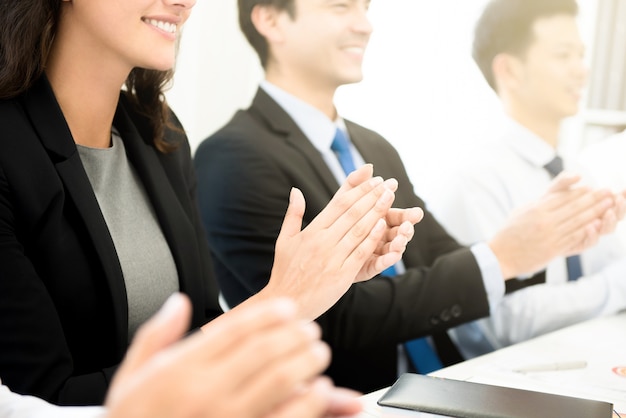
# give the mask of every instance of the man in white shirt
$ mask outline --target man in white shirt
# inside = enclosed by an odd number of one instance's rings
[[[583,62],[584,48],[577,29],[577,5],[575,0],[491,0],[477,22],[473,47],[473,56],[490,86],[494,89],[502,103],[506,119],[492,139],[476,146],[474,154],[468,156],[442,183],[439,194],[430,198],[430,208],[446,228],[463,243],[469,244],[492,237],[512,212],[530,203],[549,189],[551,180],[562,168],[552,169],[556,156],[560,126],[563,119],[576,113],[580,96],[586,77],[586,69]],[[450,333],[466,358],[472,357],[594,317],[613,313],[626,307],[626,261],[620,259],[625,252],[608,237],[579,257],[553,259],[544,272],[539,270],[533,277],[520,277],[507,288],[507,295],[489,317],[452,329]],[[563,224],[546,224],[545,228],[561,228]],[[623,209],[623,197],[617,193],[616,198]],[[574,272],[576,263],[583,271]]]

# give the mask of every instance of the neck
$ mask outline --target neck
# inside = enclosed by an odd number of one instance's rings
[[[532,132],[551,146],[556,149],[557,148],[560,128],[561,123],[561,119],[539,114],[538,112],[526,111],[523,108],[505,104],[505,112],[514,120]]]
[[[314,107],[322,112],[332,120],[336,120],[337,114],[333,99],[337,87],[326,85],[322,83],[314,83],[309,80],[301,80],[297,78],[288,76],[280,71],[268,69],[266,72],[266,80],[294,96]]]
[[[69,48],[66,41],[63,48],[53,48],[46,66],[46,73],[58,102],[61,108],[75,142],[82,145],[98,148],[106,148],[111,146],[111,129],[119,97],[120,90],[131,69],[114,64],[110,61],[102,58],[94,57],[84,51],[77,51]],[[58,38],[55,45],[62,44]]]

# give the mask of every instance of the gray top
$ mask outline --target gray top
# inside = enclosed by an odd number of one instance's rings
[[[162,232],[142,183],[127,158],[123,142],[115,131],[112,135],[112,147],[104,149],[77,145],[79,153],[114,243],[123,273],[126,288],[129,317],[129,337],[132,338],[138,326],[158,310],[167,297],[179,289],[177,270],[171,252]]]

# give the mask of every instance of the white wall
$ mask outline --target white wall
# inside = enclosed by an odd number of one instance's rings
[[[372,0],[370,13],[374,31],[364,63],[365,80],[359,84],[342,87],[337,94],[336,103],[342,115],[377,131],[387,137],[401,153],[409,174],[418,190],[428,189],[430,177],[437,174],[442,158],[462,158],[464,146],[470,146],[487,132],[500,110],[495,96],[482,78],[470,55],[473,26],[487,0]],[[238,29],[236,0],[199,0],[184,32],[174,87],[168,94],[168,100],[183,122],[194,148],[203,139],[226,122],[238,108],[247,107],[262,73],[256,57]],[[583,38],[590,42],[593,34],[595,0],[580,0]]]
[[[470,145],[490,122],[487,116],[500,111],[495,95],[485,82],[471,58],[471,47],[473,26],[487,0],[440,0],[429,2],[410,0],[382,0],[372,2],[370,16],[374,26],[374,31],[364,64],[365,77],[363,82],[357,85],[342,87],[337,96],[337,105],[342,114],[381,133],[398,149],[416,189],[422,194],[433,183],[428,179],[437,173],[442,158],[459,158],[462,147]]]
[[[167,94],[168,101],[183,123],[194,149],[198,143],[229,120],[233,113],[239,108],[247,106],[263,73],[255,54],[241,33],[238,25],[236,0],[199,0],[193,10],[191,17],[185,26],[182,38],[173,87]]]

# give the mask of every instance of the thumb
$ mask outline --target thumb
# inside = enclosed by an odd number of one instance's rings
[[[279,242],[283,236],[284,237],[289,238],[294,236],[300,232],[302,228],[302,222],[305,210],[305,200],[301,191],[295,187],[291,189],[289,200],[289,205],[284,218],[278,238]]]
[[[153,356],[166,347],[179,340],[187,330],[189,326],[191,311],[191,307],[189,299],[181,293],[175,293],[170,296],[158,312],[149,320],[139,328],[124,360],[124,366],[129,372],[141,366]]]

